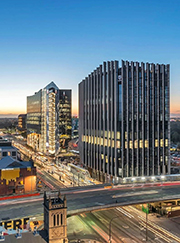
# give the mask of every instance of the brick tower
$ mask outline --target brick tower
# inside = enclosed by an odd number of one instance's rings
[[[52,194],[47,197],[46,192],[44,192],[44,229],[47,231],[48,235],[49,243],[66,243],[68,242],[67,235],[67,208],[66,197],[64,196],[63,200],[59,191],[58,195],[54,195]]]

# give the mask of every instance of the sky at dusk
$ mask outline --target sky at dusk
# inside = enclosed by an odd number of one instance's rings
[[[44,87],[53,80],[59,88],[66,89],[72,89],[72,96],[73,115],[78,114],[78,83],[104,61],[113,60],[124,60],[154,63],[162,63],[171,65],[171,116],[180,116],[180,5],[180,1],[176,0],[145,0],[130,0],[126,1],[116,0],[89,0],[28,0],[6,0],[0,2],[0,81],[1,85],[0,90],[0,117],[15,114],[26,113],[26,97]]]

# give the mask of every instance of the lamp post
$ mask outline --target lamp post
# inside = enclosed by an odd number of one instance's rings
[[[109,227],[109,243],[113,242],[112,241],[112,228],[111,230],[112,226],[112,221],[117,218],[122,217],[120,216],[116,216],[114,217],[110,220]]]

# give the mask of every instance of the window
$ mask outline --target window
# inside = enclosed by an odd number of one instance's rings
[[[2,154],[3,158],[5,156],[7,156],[7,152],[3,152]]]
[[[57,216],[57,225],[59,225],[59,213]]]
[[[63,214],[61,214],[61,226],[63,223]]]
[[[56,226],[56,215],[54,215],[53,218],[54,226]]]
[[[16,151],[12,151],[12,156],[16,156]]]

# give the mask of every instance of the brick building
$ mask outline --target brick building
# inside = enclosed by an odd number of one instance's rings
[[[14,193],[18,194],[21,193],[30,193],[36,191],[36,166],[35,168],[33,162],[29,161],[28,162],[20,161],[16,160],[9,156],[7,156],[0,160],[0,196],[13,194]]]

